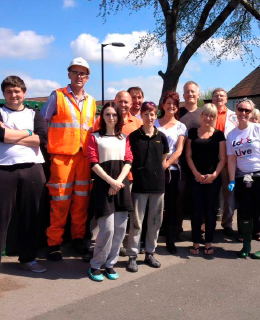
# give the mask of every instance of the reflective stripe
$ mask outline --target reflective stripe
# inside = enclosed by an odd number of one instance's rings
[[[52,196],[52,200],[54,201],[58,201],[69,200],[71,197],[71,195],[65,195],[61,196]]]
[[[74,124],[76,124],[80,125],[79,122],[79,121],[76,115],[76,111],[73,103],[68,95],[64,94],[65,101],[66,101],[71,112],[72,120]]]
[[[92,101],[93,101],[91,97],[88,95],[87,98],[88,99],[87,104],[87,111],[86,118],[89,120],[90,119],[92,114],[92,110],[91,105],[92,107]]]
[[[79,129],[80,127],[80,125],[76,123],[49,123],[49,127],[58,128],[74,128]]]
[[[75,180],[74,184],[75,182],[75,185],[89,185],[91,182],[91,180]]]
[[[87,191],[75,191],[74,189],[74,193],[78,196],[88,196],[91,194]]]
[[[56,183],[58,184],[52,183],[47,183],[47,186],[50,186],[54,188],[59,189],[60,187],[63,188],[68,188],[73,187],[74,182],[73,184],[73,182],[69,183]]]

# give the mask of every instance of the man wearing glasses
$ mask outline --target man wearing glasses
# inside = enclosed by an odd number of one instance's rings
[[[235,112],[230,110],[226,107],[227,99],[227,95],[226,91],[222,88],[215,88],[212,94],[212,103],[215,104],[218,110],[217,118],[215,128],[224,132],[225,137],[227,138],[228,133],[234,129],[237,125],[237,118]],[[224,229],[225,234],[228,236],[233,236],[233,230],[232,226],[234,211],[234,197],[233,193],[229,192],[227,188],[229,181],[228,170],[226,165],[221,172],[222,182],[223,207],[222,220],[221,224]]]
[[[71,216],[71,228],[72,246],[77,253],[81,254],[85,253],[85,248],[84,241],[87,212],[89,201],[91,177],[90,176],[91,170],[86,154],[88,139],[93,126],[96,109],[96,103],[92,96],[86,93],[84,87],[88,80],[90,73],[90,69],[87,61],[80,57],[72,60],[68,68],[68,76],[71,82],[67,87],[58,89],[52,93],[41,111],[49,126],[47,150],[51,155],[51,174],[50,179],[47,185],[51,196],[50,226],[47,230],[48,244],[49,248],[48,259],[54,261],[58,261],[62,259],[60,247],[69,211]]]

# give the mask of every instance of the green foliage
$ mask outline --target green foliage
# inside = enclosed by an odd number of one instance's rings
[[[212,99],[212,95],[214,90],[214,88],[210,89],[208,89],[201,92],[201,94],[200,99],[205,100],[210,100]]]
[[[209,89],[202,91],[200,97],[198,101],[198,107],[203,107],[205,103],[204,100],[211,100],[212,98],[212,94],[214,90],[214,88],[210,89]]]
[[[260,10],[260,0],[239,1],[219,0],[112,0],[102,0],[99,5],[99,14],[105,20],[112,12],[117,13],[121,10],[127,8],[131,12],[135,12],[147,8],[152,8],[155,20],[155,29],[148,32],[148,34],[141,38],[134,48],[129,54],[134,56],[134,61],[141,62],[149,48],[156,46],[160,48],[164,53],[166,42],[166,23],[169,25],[170,19],[165,16],[165,7],[169,15],[177,19],[176,24],[176,39],[179,53],[179,57],[188,44],[194,37],[198,37],[220,19],[221,14],[227,6],[231,4],[236,7],[232,12],[222,23],[209,40],[201,44],[210,54],[212,58],[211,62],[221,63],[221,59],[227,59],[228,55],[232,54],[233,58],[240,57],[241,60],[249,59],[253,62],[257,59],[252,50],[253,47],[260,47],[260,39],[257,34],[253,34],[252,27],[253,23],[257,22],[260,29],[260,24],[246,8],[243,4],[245,2],[249,5],[259,14]],[[202,29],[199,28],[201,23]]]
[[[133,61],[141,63],[147,52],[152,48],[159,47],[163,53],[166,49],[168,56],[166,72],[159,71],[158,74],[163,78],[163,86],[162,93],[171,90],[176,90],[179,79],[191,57],[195,54],[199,48],[203,47],[211,56],[211,62],[220,63],[221,59],[234,58],[238,57],[244,62],[247,58],[253,64],[257,58],[253,53],[253,47],[260,47],[260,38],[258,33],[254,34],[255,24],[260,28],[260,0],[144,0],[101,0],[99,7],[99,14],[105,21],[107,16],[112,13],[117,13],[122,9],[128,9],[131,13],[145,8],[149,8],[153,10],[155,22],[155,28],[151,30],[141,38],[129,55],[134,56]]]

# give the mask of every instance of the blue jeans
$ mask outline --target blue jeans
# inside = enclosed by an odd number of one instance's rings
[[[201,184],[193,179],[192,178],[191,185],[192,195],[194,204],[194,208],[191,221],[192,227],[192,239],[194,243],[200,243],[201,237],[201,227],[203,216],[205,217],[205,242],[210,244],[213,240],[213,236],[215,231],[216,223],[216,212],[215,208],[217,203],[221,186],[221,177],[220,175],[210,184]]]

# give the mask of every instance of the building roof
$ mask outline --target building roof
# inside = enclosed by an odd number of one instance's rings
[[[26,98],[27,101],[35,101],[46,102],[49,97],[50,96],[46,97],[40,97],[30,98]]]
[[[41,97],[27,98],[25,99],[28,101],[42,102],[46,102],[49,97],[49,96],[45,97]],[[96,101],[96,105],[99,106],[103,105],[102,104],[102,102],[103,101],[100,100]],[[108,102],[112,102],[114,100],[106,100],[105,99],[104,104]]]
[[[250,96],[260,95],[260,80],[259,82],[260,76],[260,66],[257,67],[257,68],[248,75],[242,80],[233,88],[227,93],[229,99],[230,98],[236,98]]]

